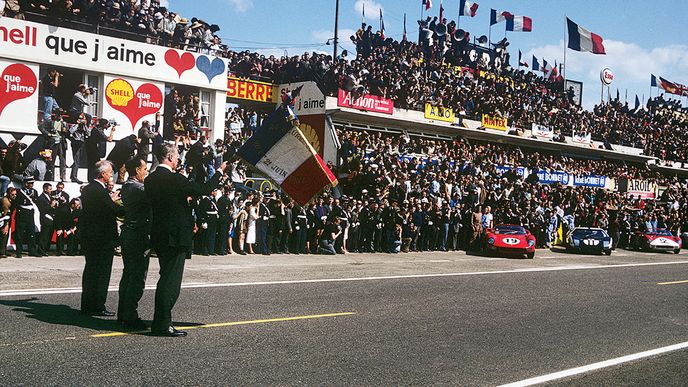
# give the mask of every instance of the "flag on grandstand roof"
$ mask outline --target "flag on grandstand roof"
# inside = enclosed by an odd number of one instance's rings
[[[441,23],[443,19],[443,14],[444,10],[442,2],[442,0],[440,0],[439,13],[439,23]]]
[[[543,58],[543,64],[541,70],[543,72],[543,76],[546,78],[547,78],[552,70],[552,66],[548,63],[546,59]]]
[[[517,52],[519,53],[518,60],[518,67],[522,67],[521,66],[528,68],[526,67],[530,67],[529,66],[527,62],[522,61],[522,54],[520,50]]]
[[[505,11],[501,11],[501,12],[494,9],[491,9],[490,21],[490,25],[493,25],[501,22],[513,17],[513,16],[514,15],[509,12]]]
[[[679,83],[669,81],[659,76],[659,81],[658,87],[662,89],[671,94],[683,96],[688,96],[688,86],[683,85]]]
[[[403,36],[402,41],[406,41],[407,39],[406,19],[406,13],[404,13],[404,17],[403,32]]]
[[[336,178],[296,125],[297,119],[294,113],[288,105],[290,98],[273,112],[236,153],[239,157],[267,176],[280,186],[282,190],[302,206],[306,204],[323,189],[337,184]]]
[[[459,3],[459,16],[468,16],[473,17],[475,16],[478,9],[479,5],[478,3],[472,3],[467,0],[460,0]]]
[[[386,39],[385,38],[384,30],[385,32],[384,23],[382,10],[381,7],[379,11],[380,13],[380,30],[382,39]]]
[[[507,17],[506,22],[506,31],[521,32],[532,32],[532,18],[525,16],[510,16],[512,17]]]
[[[532,61],[532,71],[538,71],[540,70],[540,66],[539,62],[535,56],[533,54]]]
[[[636,93],[635,98],[635,105],[634,110],[638,110],[640,106],[640,101],[638,96]]]
[[[602,37],[586,29],[567,18],[568,40],[568,48],[577,51],[591,52],[595,54],[606,54]]]
[[[651,74],[651,87],[657,87],[658,85],[656,76],[653,74]]]
[[[432,0],[422,0],[422,3],[425,7],[426,12],[428,10],[432,7]]]
[[[365,21],[365,2],[363,2],[362,5],[362,23],[366,22]]]

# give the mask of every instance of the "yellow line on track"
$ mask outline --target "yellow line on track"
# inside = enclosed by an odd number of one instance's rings
[[[657,285],[668,285],[679,284],[683,284],[688,283],[688,280],[683,280],[681,281],[663,282],[657,283]]]
[[[208,324],[184,327],[175,327],[180,330],[188,330],[204,328],[212,328],[233,326],[242,325],[256,324],[278,322],[325,318],[353,315],[357,314],[354,312],[343,312],[341,313],[336,313],[313,315],[278,318],[269,319],[253,320]],[[125,336],[135,334],[140,334],[146,331],[139,331],[137,332],[115,332],[91,335],[90,337],[96,338],[113,337]]]

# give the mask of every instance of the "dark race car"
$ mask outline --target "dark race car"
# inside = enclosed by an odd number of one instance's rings
[[[606,231],[600,228],[581,227],[577,227],[569,232],[567,246],[567,250],[574,252],[599,254],[602,253],[610,256],[612,252],[612,243],[611,238]]]
[[[524,227],[517,225],[498,225],[492,229],[487,229],[485,233],[484,242],[484,250],[487,254],[503,256],[524,256],[530,259],[534,258],[536,241],[535,237]]]
[[[630,247],[634,249],[648,251],[668,251],[677,254],[679,253],[682,246],[681,238],[673,235],[669,230],[663,229],[659,229],[653,232],[645,232],[637,231],[631,236]]]

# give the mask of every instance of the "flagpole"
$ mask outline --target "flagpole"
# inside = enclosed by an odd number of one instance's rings
[[[567,31],[566,14],[565,17],[564,30],[563,51],[564,49],[563,58],[563,70],[562,68],[563,82],[562,91],[566,93],[566,68],[567,70],[566,61],[567,42],[566,37]]]
[[[420,21],[422,22],[424,19],[425,2],[421,2],[421,12]],[[421,23],[417,23],[419,24],[418,31],[418,44],[421,44],[421,34],[422,30]]]
[[[335,16],[334,37],[333,59],[336,64],[337,60],[338,40],[338,29],[339,7],[339,0],[336,0]]]
[[[458,3],[459,11],[458,9],[457,21],[457,25],[456,29],[457,31],[460,27],[460,20],[461,8],[461,1],[459,1]]]

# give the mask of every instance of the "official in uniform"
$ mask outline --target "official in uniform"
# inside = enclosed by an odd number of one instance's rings
[[[27,243],[29,256],[37,256],[36,242],[35,237],[36,226],[35,219],[35,201],[38,196],[38,192],[33,188],[34,182],[33,177],[24,177],[24,186],[18,191],[17,198],[12,205],[16,208],[15,221],[15,229],[13,236],[16,247],[16,257],[21,259],[22,255],[23,245]]]
[[[124,211],[124,219],[121,229],[122,257],[124,266],[122,276],[119,285],[118,322],[128,329],[139,330],[148,329],[147,325],[140,319],[137,311],[138,303],[143,295],[149,264],[150,238],[150,227],[151,207],[144,189],[144,181],[148,172],[148,165],[145,159],[137,157],[126,162],[125,168],[129,178],[122,187],[121,194]]]
[[[40,220],[41,228],[38,237],[38,255],[47,256],[50,248],[52,236],[55,229],[56,210],[59,203],[52,196],[52,184],[46,182],[43,186],[43,193],[37,198],[36,203],[40,213]]]
[[[218,189],[214,189],[209,195],[202,196],[199,200],[197,217],[198,219],[199,235],[196,237],[200,245],[200,254],[205,256],[212,255],[216,255],[215,248],[217,229],[219,217],[217,203],[215,199],[215,195]]]
[[[263,200],[258,203],[258,218],[256,221],[256,231],[258,250],[262,255],[270,255],[270,244],[271,240],[270,235],[270,218],[272,214],[268,205],[271,197],[266,194],[263,199]]]
[[[192,182],[176,171],[179,161],[178,148],[173,144],[162,144],[156,155],[160,165],[145,180],[144,187],[152,207],[151,230],[151,244],[158,256],[160,268],[160,278],[158,282],[155,297],[155,311],[151,330],[154,335],[173,337],[186,336],[186,332],[175,329],[172,325],[172,310],[179,296],[185,260],[191,256],[193,237],[194,220],[188,199],[208,194],[219,185],[227,162],[222,163],[217,170],[221,173],[217,173],[206,183]]]
[[[115,203],[121,198],[118,192],[109,193],[106,187],[113,175],[113,166],[108,160],[96,161],[95,168],[96,178],[84,188],[81,195],[82,211],[80,221],[81,240],[83,245],[86,260],[82,281],[81,313],[93,316],[115,316],[114,312],[107,310],[105,305],[112,268],[114,249],[118,245],[117,217],[123,215],[123,208]]]

